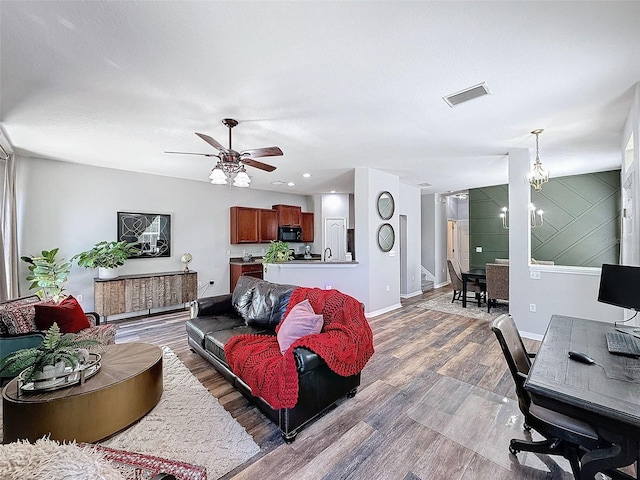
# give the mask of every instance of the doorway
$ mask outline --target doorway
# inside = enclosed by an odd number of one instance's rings
[[[324,243],[323,254],[327,247],[331,249],[331,259],[335,261],[345,261],[346,245],[347,241],[346,240],[346,218],[340,217],[327,217],[324,221]]]
[[[469,270],[469,224],[468,220],[448,220],[447,237],[447,259],[457,259],[463,271]]]

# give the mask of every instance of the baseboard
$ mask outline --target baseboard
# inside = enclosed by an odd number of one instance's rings
[[[417,296],[422,295],[422,290],[418,290],[407,294],[402,294],[401,293],[400,298],[411,298]]]
[[[370,312],[366,312],[365,315],[366,318],[372,318],[402,307],[403,306],[399,303],[382,309]]]
[[[543,335],[531,333],[529,332],[520,331],[520,335],[525,338],[535,340],[540,341],[543,339]]]

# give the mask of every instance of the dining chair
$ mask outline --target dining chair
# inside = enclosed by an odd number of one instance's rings
[[[509,300],[509,264],[487,263],[486,266],[486,286],[487,312],[490,313],[491,306],[495,306],[498,300],[507,301]]]
[[[462,295],[463,287],[461,267],[457,259],[448,259],[447,264],[453,292],[452,303],[456,300],[462,300]],[[485,291],[485,285],[475,281],[467,281],[467,292],[471,292],[474,293],[479,306],[481,306],[481,302]]]

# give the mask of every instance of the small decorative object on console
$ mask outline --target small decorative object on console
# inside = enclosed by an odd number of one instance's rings
[[[184,253],[181,257],[181,262],[185,265],[184,270],[184,272],[189,272],[189,264],[192,260],[193,259],[191,254],[189,253]]]

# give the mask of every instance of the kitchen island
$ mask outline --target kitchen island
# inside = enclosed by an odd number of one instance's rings
[[[362,285],[361,272],[356,261],[325,261],[317,260],[295,260],[287,262],[265,264],[266,270],[263,275],[265,280],[277,283],[308,287],[315,287],[323,289],[336,289],[357,299],[364,298],[365,290]]]

